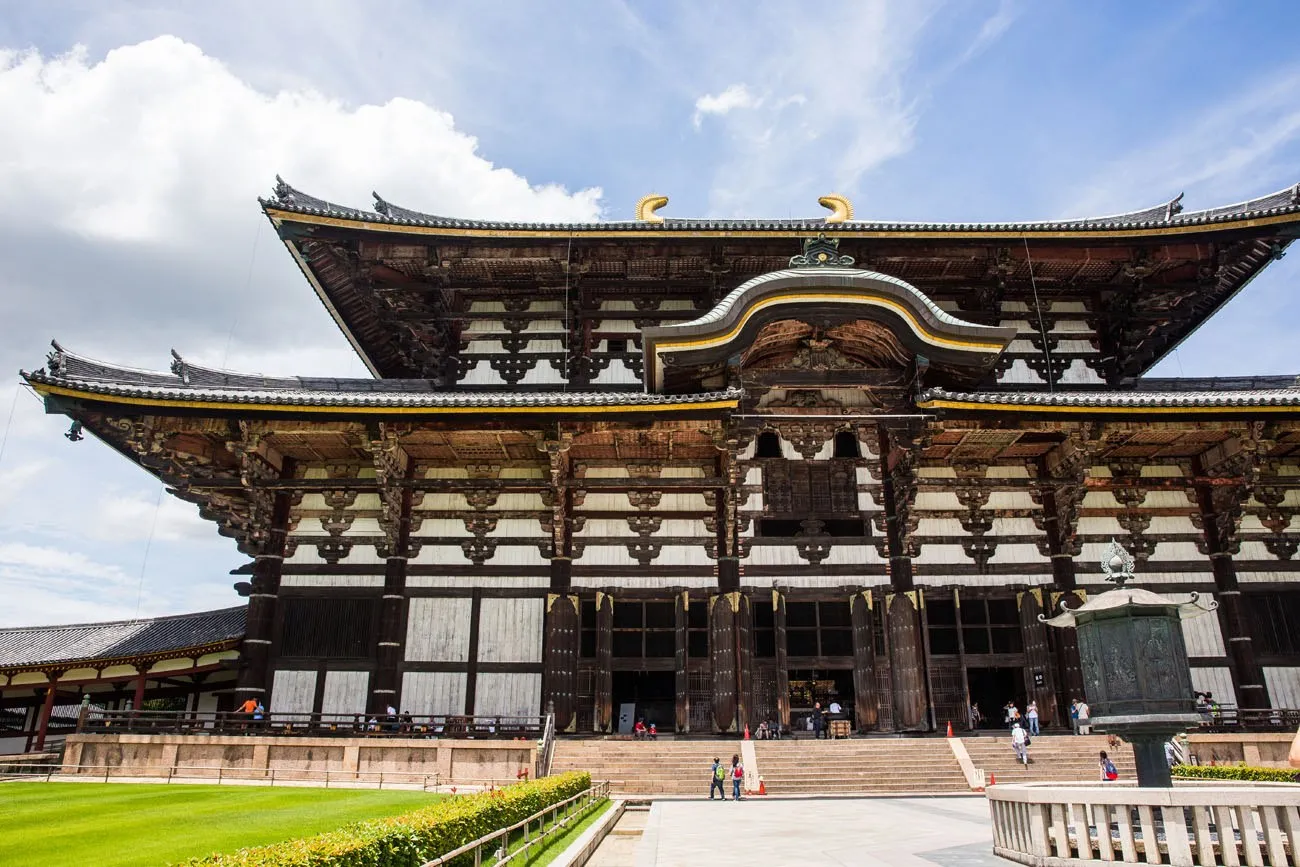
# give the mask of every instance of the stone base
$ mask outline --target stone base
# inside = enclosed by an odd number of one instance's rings
[[[506,783],[518,780],[521,770],[533,775],[537,752],[536,741],[451,740],[406,738],[321,738],[258,736],[131,735],[69,735],[64,756],[65,773],[138,777],[163,776],[194,778],[293,779],[324,782],[382,782],[427,785]]]
[[[1191,733],[1187,737],[1189,750],[1201,765],[1243,763],[1253,766],[1289,768],[1288,755],[1295,735],[1287,733]]]

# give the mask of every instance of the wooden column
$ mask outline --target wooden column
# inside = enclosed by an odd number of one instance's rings
[[[1077,535],[1078,511],[1083,499],[1088,468],[1099,441],[1099,431],[1071,433],[1057,450],[1031,465],[1038,480],[1031,493],[1041,507],[1041,525],[1045,538],[1039,545],[1040,553],[1050,558],[1053,591],[1048,598],[1036,598],[1037,604],[1049,615],[1060,610],[1051,603],[1064,599],[1071,608],[1083,603],[1082,596],[1077,590],[1075,559],[1081,551],[1081,543]],[[1051,629],[1041,633],[1052,659],[1054,713],[1049,714],[1042,699],[1038,697],[1040,718],[1064,727],[1070,726],[1069,710],[1072,700],[1084,700],[1085,692],[1076,631],[1072,629]],[[1031,638],[1026,634],[1025,639],[1027,649]]]
[[[854,594],[850,598],[853,638],[854,667],[853,671],[855,722],[856,728],[861,732],[876,730],[879,724],[878,708],[879,700],[876,683],[874,633],[871,590],[865,590]]]
[[[276,491],[274,498],[267,538],[261,549],[255,556],[244,635],[240,651],[241,662],[235,690],[237,705],[249,698],[259,699],[269,708],[271,648],[292,499],[291,491]],[[284,476],[292,475],[287,466]]]
[[[882,425],[877,427],[882,466],[882,490],[885,510],[890,582],[895,592],[887,597],[887,622],[890,635],[889,649],[895,728],[903,731],[926,729],[927,682],[919,610],[919,596],[914,587],[911,561],[917,547],[910,537],[911,504],[916,492],[914,469],[919,444],[904,432],[890,432]]]
[[[789,671],[788,664],[787,629],[787,614],[785,594],[774,589],[772,593],[774,620],[774,632],[776,663],[776,680],[778,720],[782,728],[788,728],[790,723]]]
[[[608,593],[596,592],[596,648],[594,688],[595,696],[594,720],[596,731],[609,732],[613,723],[612,712],[612,653],[613,599]]]
[[[410,547],[411,517],[414,491],[407,486],[401,490],[397,532],[385,568],[385,582],[381,605],[381,618],[376,650],[376,669],[373,681],[369,710],[373,713],[383,713],[389,704],[398,707],[400,694],[400,673],[404,659],[404,644],[407,628],[406,576]]]
[[[62,671],[47,672],[49,683],[44,696],[40,711],[35,740],[30,748],[38,753],[43,750],[45,745],[48,729],[57,692],[57,680],[62,675]]]
[[[1254,651],[1249,613],[1244,606],[1232,553],[1239,544],[1235,538],[1235,525],[1233,512],[1248,495],[1244,486],[1222,486],[1200,485],[1196,487],[1205,550],[1210,560],[1216,588],[1219,621],[1226,648],[1238,706],[1244,709],[1263,709],[1271,706],[1261,666]]]
[[[688,733],[690,726],[689,675],[689,591],[682,590],[674,595],[675,659],[675,731],[679,733]]]
[[[148,666],[137,666],[136,669],[139,675],[136,679],[132,706],[134,711],[138,714],[142,709],[147,679],[146,672]]]

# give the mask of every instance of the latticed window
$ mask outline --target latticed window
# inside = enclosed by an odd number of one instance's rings
[[[1253,627],[1253,637],[1257,652],[1263,655],[1290,656],[1300,655],[1300,591],[1275,591],[1244,594],[1243,598]]]
[[[787,618],[787,652],[789,657],[850,656],[853,652],[853,639],[850,607],[848,601],[802,602],[790,601],[786,604]]]
[[[615,600],[613,613],[612,656],[620,658],[653,658],[674,657],[676,650],[674,602],[668,601],[621,601]]]
[[[1014,599],[963,599],[960,612],[962,627],[962,636],[967,654],[998,654],[1023,652],[1023,643],[1018,610]]]

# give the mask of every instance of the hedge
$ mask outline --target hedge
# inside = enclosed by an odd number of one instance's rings
[[[407,814],[357,823],[312,837],[184,861],[187,867],[416,867],[487,834],[520,821],[591,786],[589,773],[573,772],[473,795],[455,796]]]
[[[1291,769],[1250,766],[1244,765],[1176,765],[1171,770],[1171,775],[1176,778],[1191,779],[1215,779],[1263,782],[1300,782],[1300,772]]]

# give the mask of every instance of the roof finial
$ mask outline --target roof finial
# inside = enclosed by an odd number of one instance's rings
[[[51,340],[52,351],[47,354],[47,368],[49,373],[54,376],[62,376],[66,375],[66,353],[62,346],[55,340]]]
[[[1183,207],[1181,203],[1185,193],[1181,192],[1166,205],[1165,221],[1170,221],[1174,216],[1183,211]]]
[[[665,218],[658,216],[655,212],[669,203],[669,197],[658,194],[648,194],[638,201],[635,211],[637,221],[656,223],[663,223]]]
[[[181,379],[184,384],[190,384],[190,379],[188,365],[182,356],[173,348],[171,354],[173,359],[170,366],[171,372],[176,376]]]
[[[854,217],[853,207],[848,198],[839,194],[833,193],[818,199],[818,204],[833,212],[825,218],[825,223],[837,223],[851,221]]]
[[[828,238],[824,233],[819,233],[817,237],[805,239],[804,244],[804,253],[791,257],[790,262],[791,267],[808,267],[812,266],[829,267],[851,267],[855,261],[853,257],[845,255],[840,255],[838,251],[839,239]]]

